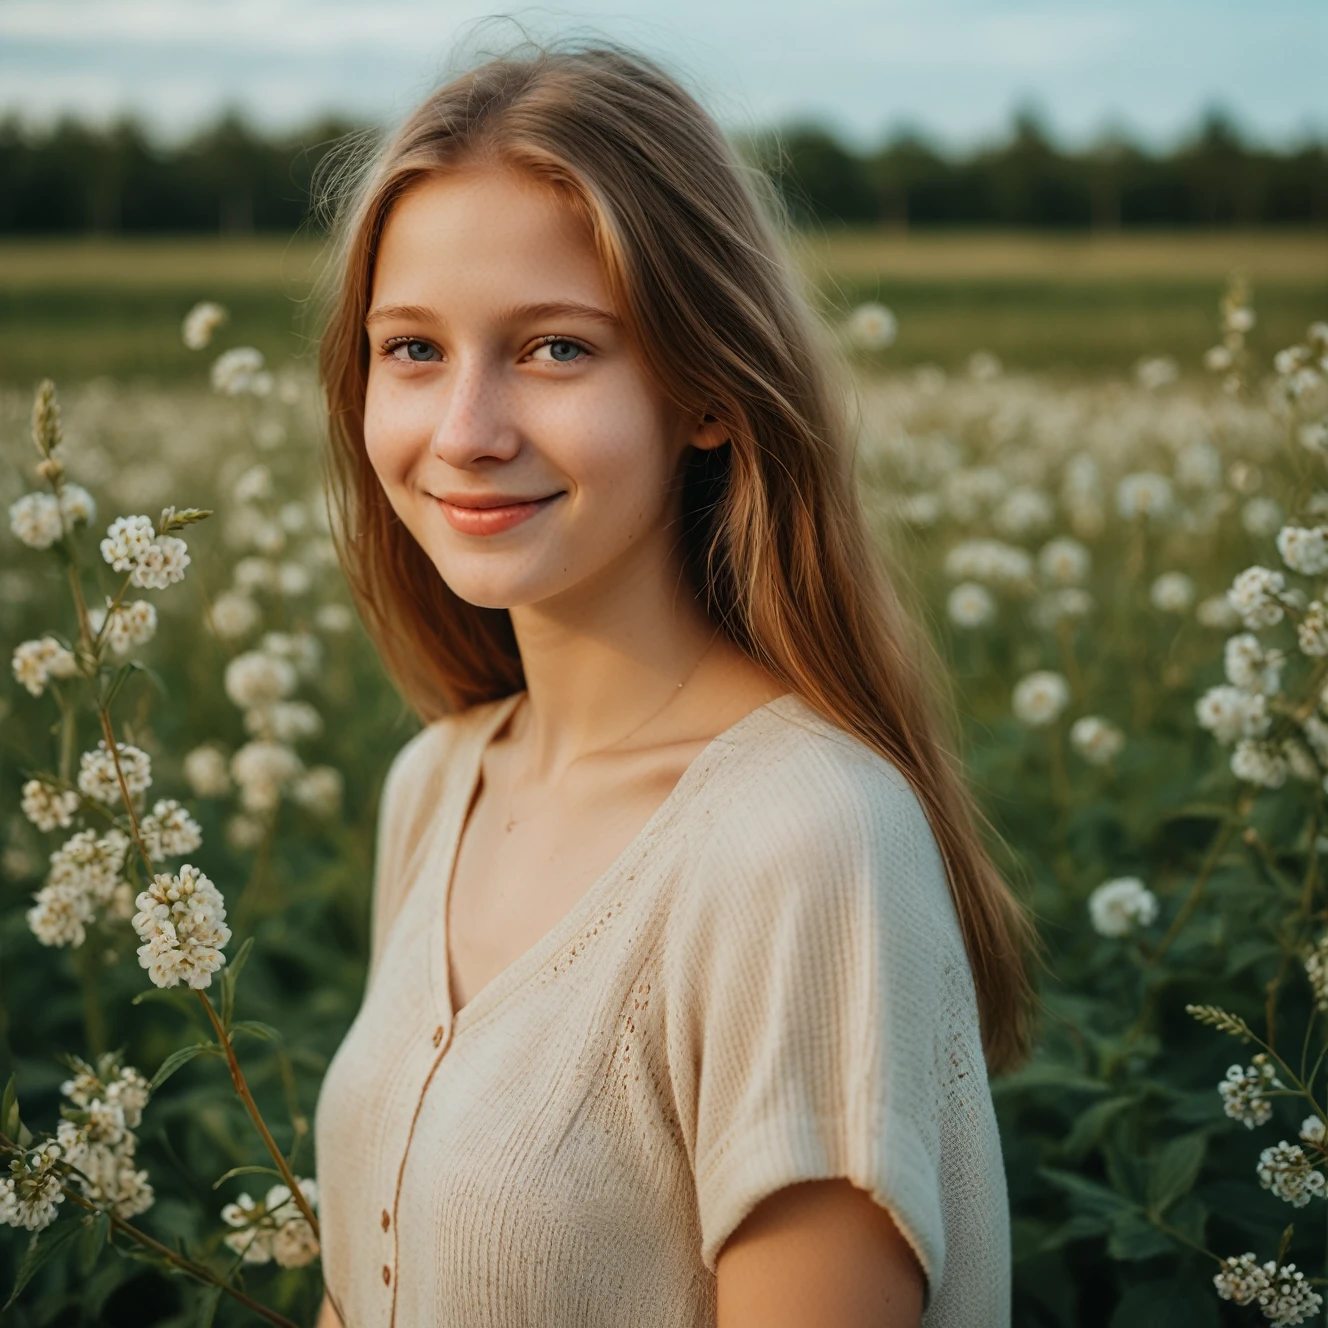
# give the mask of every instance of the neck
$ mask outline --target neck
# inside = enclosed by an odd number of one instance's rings
[[[660,536],[656,548],[640,547],[630,563],[558,600],[513,608],[511,615],[526,678],[527,698],[518,733],[530,754],[530,769],[539,776],[554,777],[579,757],[613,744],[642,725],[643,738],[651,720],[678,693],[715,634]]]

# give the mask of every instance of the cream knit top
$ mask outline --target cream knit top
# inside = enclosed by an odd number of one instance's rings
[[[799,1180],[845,1177],[887,1206],[927,1273],[926,1328],[1004,1328],[1010,1316],[1008,1205],[1001,1150],[980,1044],[973,983],[936,843],[917,797],[894,766],[787,694],[746,715],[702,751],[632,842],[555,927],[452,1014],[449,993],[445,895],[484,749],[518,699],[514,696],[432,723],[405,745],[391,766],[381,799],[369,978],[362,1007],[329,1069],[317,1103],[316,1134],[325,1280],[351,1328],[698,1328],[716,1322],[716,1254],[760,1199]]]

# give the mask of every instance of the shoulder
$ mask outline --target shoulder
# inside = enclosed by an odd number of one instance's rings
[[[719,870],[765,869],[780,865],[824,879],[843,874],[843,869],[877,865],[885,878],[944,874],[935,837],[919,797],[903,773],[888,759],[823,717],[798,698],[785,695],[737,726],[707,787],[695,846],[700,860]]]

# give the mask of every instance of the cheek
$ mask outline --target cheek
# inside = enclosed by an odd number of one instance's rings
[[[415,446],[414,438],[417,431],[413,423],[400,408],[389,386],[372,374],[366,391],[363,426],[363,434],[367,456],[380,481],[389,494],[403,483]]]
[[[656,403],[635,382],[614,386],[618,390],[597,393],[587,409],[566,420],[560,433],[565,442],[565,469],[575,477],[584,499],[597,508],[612,508],[618,518],[638,518],[658,511],[666,500],[669,481],[676,459],[668,425]]]

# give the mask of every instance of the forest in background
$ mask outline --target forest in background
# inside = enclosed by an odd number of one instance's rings
[[[740,148],[776,180],[797,223],[819,226],[843,224],[898,228],[997,227],[1100,231],[1150,227],[1179,228],[1316,227],[1328,225],[1328,140],[1275,149],[1250,143],[1231,119],[1214,110],[1190,139],[1161,152],[1118,138],[1076,152],[1059,146],[1033,112],[1019,113],[1002,141],[958,155],[945,152],[918,132],[900,132],[873,150],[856,151],[823,126],[795,125],[745,138]],[[132,119],[101,127],[69,119],[41,131],[15,117],[0,121],[0,235],[255,234],[320,230],[310,205],[321,168],[331,149],[362,128],[330,119],[288,135],[262,134],[235,113],[186,140],[164,145]]]

